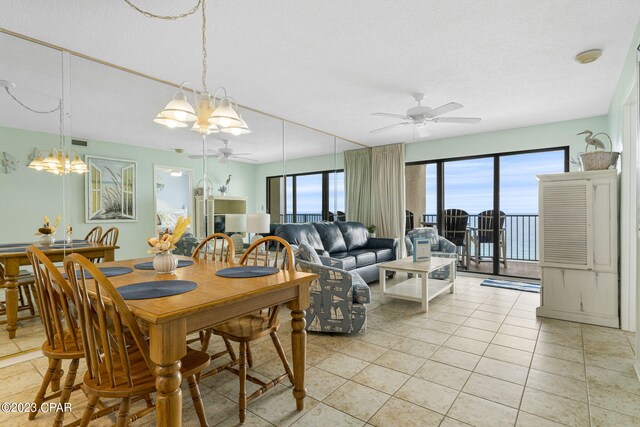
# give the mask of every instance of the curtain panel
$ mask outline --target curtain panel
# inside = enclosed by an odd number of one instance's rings
[[[345,151],[344,156],[345,192],[345,207],[348,220],[360,222],[367,226],[371,224],[371,148],[364,149]]]
[[[372,176],[371,181],[371,222],[378,227],[378,234],[382,237],[398,238],[403,243],[405,228],[405,167],[404,144],[394,144],[372,148],[371,157]],[[404,244],[398,245],[400,258],[404,256]]]

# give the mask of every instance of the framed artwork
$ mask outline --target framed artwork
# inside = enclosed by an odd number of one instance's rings
[[[104,222],[137,222],[137,189],[136,185],[137,161],[118,159],[86,155],[85,160],[89,170],[85,179],[85,219],[87,223]]]

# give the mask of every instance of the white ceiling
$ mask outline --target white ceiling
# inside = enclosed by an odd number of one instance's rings
[[[409,125],[373,135],[367,131],[394,123],[394,119],[369,115],[377,111],[402,113],[415,104],[410,94],[417,91],[426,93],[425,104],[434,107],[453,100],[466,106],[452,115],[483,117],[480,125],[438,124],[433,126],[430,139],[606,114],[640,14],[639,0],[547,0],[489,1],[461,0],[454,2],[423,0],[393,2],[380,0],[336,1],[289,0],[273,1],[208,0],[207,5],[209,53],[209,87],[223,86],[242,104],[368,145],[413,141],[413,133]],[[175,21],[152,20],[137,13],[122,1],[41,0],[37,9],[32,2],[1,1],[0,27],[173,82],[199,82],[201,53],[198,15]],[[185,130],[167,131],[148,120],[167,102],[173,91],[167,86],[75,58],[71,65],[72,93],[72,125],[74,135],[163,148],[184,147],[189,150],[197,137]],[[15,47],[25,43],[3,35],[0,39],[0,78],[19,82],[22,93],[45,100],[59,93],[60,65],[43,47]],[[273,118],[246,111],[246,118],[254,133],[231,143],[238,151],[251,152],[262,162],[280,157],[281,124]],[[288,158],[332,152],[333,140],[328,136],[290,125],[286,130]],[[163,15],[189,9],[196,1],[133,0],[140,7]],[[2,96],[0,124],[17,127],[38,128],[33,117],[11,111],[5,116],[9,103]],[[601,60],[589,65],[576,64],[574,54],[592,47],[605,50]],[[340,142],[343,150],[357,146]]]

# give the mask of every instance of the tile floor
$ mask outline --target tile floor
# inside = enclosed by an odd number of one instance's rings
[[[381,305],[377,284],[372,285],[374,302],[370,303],[367,332],[351,336],[308,334],[306,383],[308,395],[304,412],[296,412],[290,388],[280,385],[250,405],[245,426],[446,426],[625,426],[640,425],[640,386],[633,367],[635,335],[623,331],[535,317],[539,295],[479,286],[481,279],[459,276],[456,295],[445,294],[432,301],[429,314],[422,313],[418,303],[393,300]],[[201,387],[210,425],[228,426],[237,425],[237,377],[226,372],[202,381]],[[46,360],[40,358],[1,369],[0,401],[31,401],[46,367]],[[281,369],[270,341],[265,340],[253,346],[255,376],[278,374]],[[21,414],[0,414],[0,425],[27,426],[51,425],[52,415],[40,414],[34,423]],[[184,392],[184,426],[198,425],[188,395]],[[81,393],[73,393],[73,413],[66,416],[67,422],[82,414],[85,399]],[[133,425],[154,425],[156,415],[149,415]],[[93,425],[111,425],[114,417],[97,420]],[[280,336],[285,336],[291,330],[285,321]],[[285,349],[290,349],[289,339],[283,338]],[[249,385],[249,394],[256,388]]]

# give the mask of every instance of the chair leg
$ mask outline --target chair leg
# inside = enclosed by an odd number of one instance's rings
[[[25,285],[24,287],[26,302],[29,308],[29,311],[32,316],[35,315],[35,310],[33,302],[33,300],[31,292],[31,285]]]
[[[210,342],[210,340],[212,333],[211,329],[207,329],[203,335],[201,337],[201,351],[206,352],[207,352]]]
[[[63,371],[61,367],[62,365],[62,360],[58,360],[58,367],[53,376],[51,380],[51,388],[52,392],[56,392],[60,390],[60,383],[61,379],[64,375],[64,369]]]
[[[80,427],[84,427],[88,426],[93,414],[95,410],[96,404],[98,403],[99,397],[96,395],[90,395],[88,402],[80,422]]]
[[[129,422],[129,416],[130,402],[131,400],[128,396],[122,399],[118,413],[116,423],[116,427],[126,427]]]
[[[247,404],[246,395],[246,388],[247,366],[247,342],[240,342],[240,353],[239,376],[239,385],[240,389],[239,394],[239,418],[241,423],[244,423],[246,416],[246,408]]]
[[[65,404],[69,401],[75,382],[77,371],[79,364],[79,359],[73,359],[70,364],[65,383],[60,399],[60,406],[58,409],[54,423],[54,427],[62,427],[65,413],[63,409]]]
[[[40,388],[38,391],[34,400],[35,411],[29,413],[28,420],[33,420],[36,416],[42,403],[43,403],[47,388],[51,382],[52,378],[58,367],[59,360],[55,359],[49,359],[49,366],[46,373],[44,377]]]
[[[189,387],[189,391],[193,402],[194,408],[198,417],[201,427],[208,427],[208,424],[204,407],[199,388],[195,375],[188,377],[187,381]]]
[[[229,340],[228,339],[223,337],[224,342],[227,350],[232,361],[235,360],[236,360],[236,355],[234,350]]]
[[[280,341],[278,336],[276,332],[273,332],[270,334],[275,347],[280,358],[283,364],[283,366],[292,385],[294,385],[294,377],[292,372],[291,367],[287,360],[286,355],[283,349]]]
[[[249,367],[253,367],[253,360],[250,345],[250,343],[246,343],[246,357],[247,363]]]

